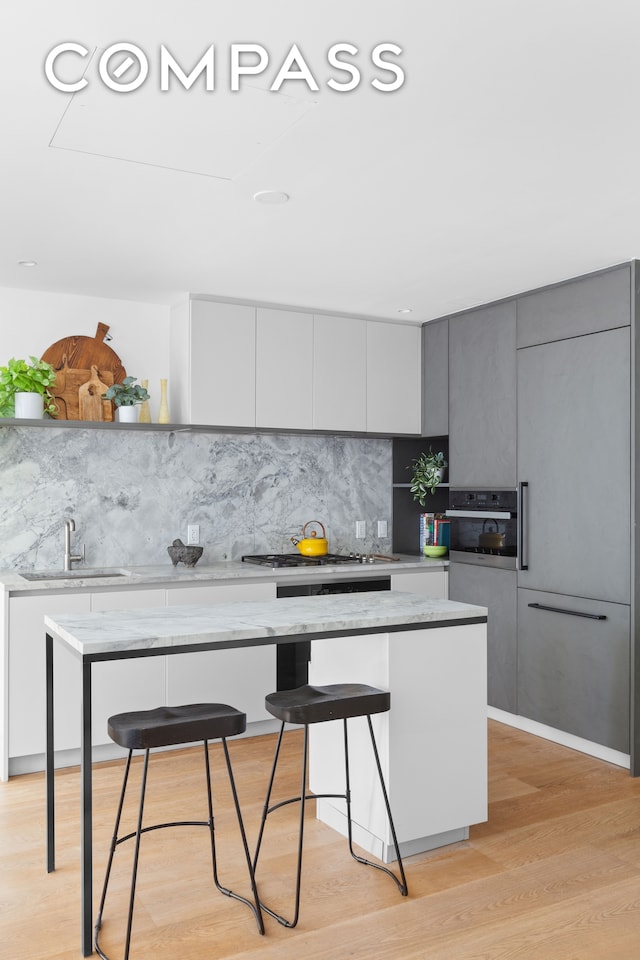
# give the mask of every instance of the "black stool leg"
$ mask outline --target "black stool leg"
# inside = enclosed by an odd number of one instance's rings
[[[124,960],[128,960],[129,954],[136,884],[143,817],[144,804],[149,760],[149,749],[145,750],[138,819],[135,839],[134,858],[133,862],[130,899],[124,956]]]
[[[296,883],[295,906],[294,917],[292,921],[288,922],[282,918],[278,917],[281,923],[292,928],[297,925],[299,916],[302,864],[304,825],[306,802],[306,786],[308,762],[308,725],[304,724],[304,731],[302,774],[300,796],[300,815]]]
[[[257,842],[253,862],[253,868],[255,873],[259,855],[267,817],[269,812],[269,803],[274,781],[277,764],[280,751],[285,724],[283,722],[280,729],[273,761],[262,814]]]
[[[118,834],[123,808],[126,790],[130,770],[132,755],[132,750],[129,750],[124,773],[123,781],[111,843],[103,888],[95,927],[95,934],[94,943],[96,951],[100,957],[105,957],[100,948],[98,942],[98,937],[102,921],[102,917],[113,860],[116,848],[118,844]]]
[[[292,928],[297,925],[299,917],[304,826],[306,792],[306,783],[308,760],[308,725],[304,725],[304,738],[301,788],[299,797],[291,798],[273,805],[269,805],[285,727],[284,721],[280,730],[268,785],[261,821],[253,865],[256,870],[260,850],[267,817],[270,813],[283,806],[296,802],[300,802],[300,816],[297,861],[295,907],[293,919],[288,920],[261,901],[260,905],[264,911],[284,926]]]
[[[137,829],[135,833],[123,838],[117,836],[122,812],[132,756],[131,749],[128,755],[121,794],[118,808],[105,879],[95,930],[95,938],[94,942],[96,953],[104,960],[110,960],[99,945],[98,936],[102,920],[102,914],[106,897],[107,887],[115,849],[117,845],[135,835],[135,846],[127,926],[124,955],[124,960],[128,960],[129,954],[139,854],[140,840],[142,832],[142,824],[149,756],[149,750],[145,751]]]
[[[348,828],[348,839],[351,856],[358,862],[375,867],[388,875],[393,879],[402,895],[406,896],[408,892],[403,864],[401,857],[390,806],[372,725],[371,716],[367,714],[367,719],[372,747],[391,832],[396,853],[400,875],[400,879],[388,868],[380,864],[372,862],[356,854],[353,849],[352,842],[352,831],[350,793],[347,719],[344,720],[344,739],[345,761],[346,793]]]
[[[149,756],[148,749],[145,754],[141,789],[141,793],[137,827],[135,835],[136,841],[135,846],[126,936],[124,956],[124,960],[128,960],[129,954],[136,885],[138,863],[144,804]],[[107,869],[97,921],[95,927],[95,950],[103,960],[109,960],[99,946],[98,935],[102,921],[102,916],[106,895],[108,882],[116,846],[121,842],[117,835],[122,812],[132,756],[132,751],[129,751],[126,766],[110,851]]]
[[[207,786],[209,822],[212,855],[213,877],[216,888],[225,895],[245,903],[254,913],[260,934],[264,934],[264,926],[251,858],[242,817],[233,773],[226,738],[221,738],[225,756],[228,775],[231,788],[251,884],[251,888],[254,896],[254,902],[221,885],[218,878],[215,842],[215,830],[208,746],[208,742],[204,740],[205,765]]]

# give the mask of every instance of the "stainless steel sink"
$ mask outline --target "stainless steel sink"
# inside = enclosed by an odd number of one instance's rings
[[[20,572],[20,576],[24,579],[28,581],[70,580],[99,579],[118,577],[127,577],[131,575],[129,571],[120,569],[111,570],[109,569],[93,569],[75,569],[68,571],[57,570],[51,571]]]

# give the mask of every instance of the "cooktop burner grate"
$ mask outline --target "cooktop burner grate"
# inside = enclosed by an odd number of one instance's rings
[[[311,557],[298,554],[269,554],[265,555],[245,555],[240,559],[244,562],[273,567],[296,567],[362,563],[362,557],[353,555],[345,555],[329,554]]]

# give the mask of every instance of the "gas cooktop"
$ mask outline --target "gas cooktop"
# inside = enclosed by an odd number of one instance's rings
[[[363,556],[353,554],[349,555],[328,554],[310,557],[299,554],[269,554],[265,555],[245,555],[240,559],[244,562],[273,567],[293,567],[316,566],[344,564],[356,564],[365,562]]]

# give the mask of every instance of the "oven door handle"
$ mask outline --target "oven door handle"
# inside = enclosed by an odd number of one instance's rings
[[[467,510],[447,509],[444,516],[456,518],[485,519],[513,519],[513,513],[509,511],[497,511]]]
[[[527,481],[521,481],[518,485],[518,541],[517,545],[518,565],[518,570],[525,571],[529,569],[528,560],[528,541],[526,535],[527,528],[525,508],[525,487],[527,490],[527,502],[528,500],[528,487],[529,485]]]

